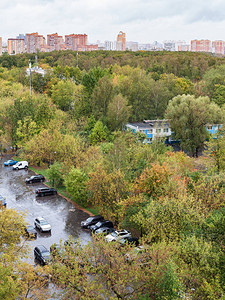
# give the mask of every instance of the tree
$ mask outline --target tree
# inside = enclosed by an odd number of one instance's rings
[[[52,100],[58,107],[59,108],[65,111],[71,110],[72,109],[72,105],[75,100],[76,94],[78,90],[78,94],[79,93],[77,85],[72,81],[70,80],[67,80],[63,81],[59,81],[52,89]]]
[[[105,117],[107,112],[108,106],[112,99],[114,94],[113,86],[111,80],[108,76],[104,76],[104,77],[99,79],[93,90],[93,92],[91,98],[91,102],[92,112],[93,114],[96,118]]]
[[[30,298],[35,297],[35,299],[42,299],[50,297],[50,290],[46,290],[46,284],[48,284],[48,278],[49,272],[48,268],[35,267],[27,262],[28,254],[29,249],[25,239],[22,238],[26,224],[24,219],[25,215],[12,209],[7,209],[1,206],[0,209],[0,274],[1,281],[0,296],[1,299],[13,299],[11,300]]]
[[[19,147],[23,145],[31,139],[37,132],[37,125],[35,121],[32,121],[31,117],[25,117],[23,121],[23,124],[21,120],[18,121],[18,125],[17,132],[16,131],[18,138],[18,145]]]
[[[65,178],[64,183],[67,191],[72,197],[74,201],[84,206],[87,204],[87,200],[88,192],[87,188],[86,183],[88,179],[87,175],[80,169],[76,168],[73,167],[69,173]]]
[[[95,145],[103,141],[106,141],[109,135],[107,127],[103,125],[103,124],[100,120],[98,121],[97,121],[89,136],[89,140],[92,145]]]
[[[217,171],[218,172],[224,171],[225,167],[225,129],[223,125],[222,127],[218,128],[218,129],[215,135],[210,137],[208,141],[206,143],[206,148],[205,153],[209,159],[208,161],[211,163],[211,171],[213,166],[212,166],[213,164]]]
[[[122,130],[122,125],[127,123],[128,120],[131,114],[131,106],[128,106],[128,101],[126,97],[124,97],[120,94],[115,96],[114,97],[108,106],[107,117],[107,121],[109,125],[109,128],[113,131],[118,130]]]
[[[169,103],[167,109],[166,116],[170,121],[171,130],[175,133],[175,138],[181,142],[181,147],[191,152],[194,157],[194,155],[198,156],[198,151],[202,148],[207,136],[206,123],[217,122],[221,123],[222,115],[220,108],[214,103],[211,103],[208,97],[200,97],[196,98],[190,95],[180,95],[173,98]]]
[[[55,161],[53,165],[50,165],[50,167],[47,171],[48,176],[52,185],[58,187],[62,185],[63,181],[62,170],[61,172],[62,167],[60,163]]]
[[[116,224],[120,223],[119,216],[119,211],[122,204],[122,200],[127,198],[130,191],[130,184],[125,180],[124,175],[120,170],[115,170],[114,172],[109,174],[103,169],[101,165],[98,165],[95,170],[89,173],[89,179],[87,183],[87,186],[90,192],[89,201],[92,205],[99,207],[101,212],[110,219],[115,220]]]

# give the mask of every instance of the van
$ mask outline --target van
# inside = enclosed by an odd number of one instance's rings
[[[26,161],[21,161],[17,162],[14,166],[13,164],[13,170],[26,169],[28,168],[28,162]]]

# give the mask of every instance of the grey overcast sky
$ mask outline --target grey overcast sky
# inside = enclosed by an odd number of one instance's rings
[[[1,13],[0,22],[0,34],[5,42],[9,38],[14,38],[20,33],[29,33],[36,32],[45,35],[56,32],[61,35],[76,33],[86,33],[88,36],[88,41],[94,43],[99,39],[102,43],[106,40],[114,41],[119,31],[125,32],[127,41],[136,41],[140,43],[151,43],[157,40],[161,42],[165,40],[184,40],[188,43],[193,39],[225,40],[225,0],[0,0],[0,9]]]

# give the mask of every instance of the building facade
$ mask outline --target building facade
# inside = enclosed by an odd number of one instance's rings
[[[217,41],[212,41],[212,52],[218,54],[225,54],[225,42],[221,40],[215,40]]]
[[[48,34],[47,37],[47,42],[46,49],[47,51],[62,50],[63,40],[62,36],[59,36],[58,33],[53,33],[55,34]]]
[[[45,37],[44,39],[43,35],[39,35],[37,32],[35,33],[28,34],[26,35],[27,39],[27,52],[30,53],[35,53],[38,49],[41,52],[45,52]]]
[[[8,53],[9,55],[16,54],[24,53],[25,51],[25,43],[24,39],[17,39],[11,38],[7,40]]]
[[[168,120],[144,120],[143,122],[139,122],[131,123],[126,124],[126,129],[135,133],[138,133],[136,132],[142,133],[146,135],[146,139],[143,141],[146,143],[150,143],[158,138],[165,138],[169,140],[171,139],[172,132],[171,131]]]
[[[65,35],[65,45],[66,49],[69,49],[75,51],[86,51],[87,41],[87,35],[85,34],[72,34],[68,35]]]
[[[126,34],[123,32],[121,30],[117,36],[117,45],[116,49],[117,48],[116,50],[121,51],[125,51],[126,49]]]
[[[192,40],[191,43],[191,51],[196,52],[212,52],[212,45],[210,40]]]

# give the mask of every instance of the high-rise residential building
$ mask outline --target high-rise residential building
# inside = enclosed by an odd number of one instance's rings
[[[138,51],[138,42],[128,41],[130,42],[126,42],[126,49],[132,51]]]
[[[65,43],[66,49],[70,49],[74,51],[86,51],[87,41],[87,35],[85,34],[72,34],[68,35],[65,35]]]
[[[212,52],[218,54],[225,54],[225,42],[221,40],[215,40],[217,41],[212,41]]]
[[[8,54],[12,55],[13,54],[17,54],[24,53],[25,51],[25,43],[24,39],[10,38],[9,38],[7,42],[8,50]]]
[[[165,41],[164,40],[163,45],[164,50],[169,51],[175,51],[176,47],[176,42],[174,41]]]
[[[143,51],[150,51],[151,49],[151,47],[150,43],[148,44],[138,44],[138,50]]]
[[[210,52],[212,51],[211,42],[210,40],[191,40],[191,51],[196,52]]]
[[[117,45],[116,50],[121,51],[125,51],[126,49],[126,34],[123,32],[121,30],[117,36]]]
[[[27,42],[26,35],[24,34],[20,34],[15,38],[20,39],[24,39],[25,43],[25,48],[27,44]]]
[[[2,37],[0,37],[0,55],[2,55]]]
[[[105,41],[104,44],[104,49],[107,50],[116,50],[115,47],[115,43],[111,41]]]
[[[178,47],[177,51],[189,51],[190,49],[190,45],[184,44],[180,45],[178,45]]]
[[[46,46],[47,51],[62,50],[63,46],[63,40],[62,36],[60,36],[56,33],[52,34],[48,34],[47,37],[47,48]]]
[[[38,49],[41,52],[45,52],[45,37],[44,39],[43,35],[39,35],[36,31],[36,33],[26,34],[27,40],[27,52],[30,53],[35,53]]]

